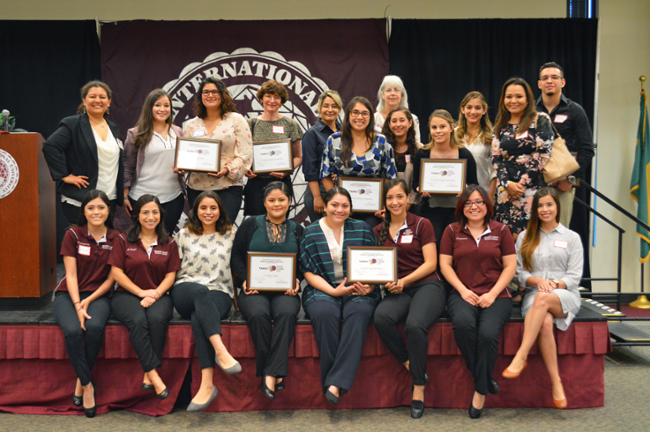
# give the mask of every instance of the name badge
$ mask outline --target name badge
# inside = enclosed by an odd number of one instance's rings
[[[91,247],[89,246],[79,245],[78,250],[79,255],[88,256],[90,256],[91,251]]]
[[[564,123],[564,122],[568,117],[569,116],[565,115],[558,114],[555,116],[554,123]]]
[[[565,249],[568,247],[568,241],[556,240],[554,242],[554,247]]]
[[[123,150],[124,150],[124,146],[122,141],[120,139],[116,139],[117,144],[120,149]]]
[[[274,125],[272,128],[272,132],[276,134],[284,134],[285,132],[284,126],[278,125]]]
[[[194,137],[201,137],[206,135],[206,130],[204,129],[197,129],[199,130],[195,130],[192,135]]]
[[[526,131],[520,134],[516,135],[516,139],[523,139],[528,137],[528,131]]]
[[[407,163],[411,163],[411,156],[410,154],[406,154],[405,157],[406,164]]]
[[[413,237],[413,235],[402,235],[401,238],[400,242],[403,244],[408,244],[412,243]]]

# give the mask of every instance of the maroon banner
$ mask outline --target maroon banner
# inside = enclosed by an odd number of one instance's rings
[[[345,102],[356,95],[366,96],[374,105],[378,88],[389,67],[385,23],[383,19],[367,20],[233,21],[130,21],[101,24],[101,57],[103,78],[114,91],[110,117],[123,131],[135,125],[146,95],[155,88],[165,88],[172,97],[176,124],[180,124],[193,116],[193,97],[201,80],[208,76],[216,76],[224,82],[234,97],[239,112],[248,118],[264,112],[255,97],[259,85],[272,78],[284,83],[290,94],[290,101],[283,106],[281,113],[297,120],[306,130],[316,121],[316,104],[319,93],[328,88],[338,90]]]

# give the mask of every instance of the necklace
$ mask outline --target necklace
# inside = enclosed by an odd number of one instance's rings
[[[142,242],[145,249],[149,249],[153,243],[157,240],[157,236],[154,237],[149,239],[143,238],[145,237],[140,237],[141,242]]]
[[[432,147],[431,152],[436,154],[438,157],[439,158],[445,159],[449,159],[451,154],[455,153],[456,149],[454,149],[452,148],[451,150],[444,153],[442,153],[438,150]]]
[[[104,129],[107,127],[107,124],[105,120],[104,120],[101,122],[93,122],[91,119],[90,122],[93,127],[94,126]]]

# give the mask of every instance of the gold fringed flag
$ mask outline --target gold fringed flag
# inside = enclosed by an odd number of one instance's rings
[[[648,195],[648,179],[650,176],[650,126],[648,120],[647,104],[645,91],[641,91],[640,114],[635,154],[635,158],[630,187],[630,192],[633,199],[638,202],[637,218],[648,224],[650,198]],[[641,240],[640,260],[643,264],[650,259],[650,233],[644,228],[637,224],[637,234]]]

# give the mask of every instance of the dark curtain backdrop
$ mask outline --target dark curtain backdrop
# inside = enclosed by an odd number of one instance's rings
[[[74,114],[81,101],[80,90],[85,83],[94,79],[101,79],[100,60],[100,46],[95,20],[79,21],[14,21],[2,20],[0,24],[0,42],[2,46],[0,57],[0,109],[8,109],[12,116],[16,116],[16,127],[41,133],[45,139],[56,130],[61,119]],[[67,226],[67,222],[60,209],[60,198],[57,193],[57,251],[59,250],[64,231]]]
[[[436,109],[446,109],[457,119],[461,100],[469,91],[478,90],[484,94],[490,106],[489,115],[494,120],[503,83],[511,76],[520,76],[527,80],[537,98],[540,94],[537,84],[539,67],[546,62],[553,61],[563,66],[566,82],[563,94],[583,106],[593,127],[594,94],[598,20],[589,19],[469,19],[465,20],[393,20],[391,36],[389,41],[390,73],[401,77],[409,94],[409,104],[412,111],[421,118],[422,141],[429,142],[427,118]],[[570,227],[581,235],[587,259],[590,241],[589,222],[587,210],[576,204]],[[590,202],[583,188],[579,188],[576,195]],[[585,277],[590,277],[589,260],[585,259]],[[591,168],[588,168],[586,179],[591,179]],[[584,282],[583,286],[590,287],[590,282]]]

